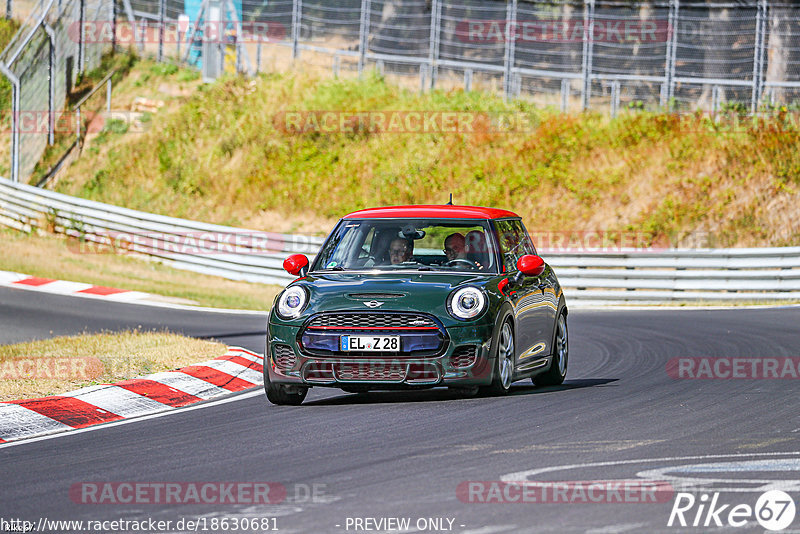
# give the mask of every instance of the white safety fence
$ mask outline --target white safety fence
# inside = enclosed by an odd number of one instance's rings
[[[82,238],[84,252],[108,251],[110,246],[155,257],[175,267],[250,282],[286,284],[294,278],[281,268],[287,254],[299,252],[314,256],[322,243],[322,238],[247,230],[151,214],[60,194],[0,178],[0,224],[28,231],[35,228],[48,229]],[[539,250],[543,257],[555,268],[570,303],[662,303],[688,301],[722,301],[735,302],[800,300],[800,247],[719,249],[673,249],[657,251],[638,249],[599,253],[564,252]]]

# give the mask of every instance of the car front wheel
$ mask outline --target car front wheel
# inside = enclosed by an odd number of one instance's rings
[[[561,313],[557,321],[554,341],[552,362],[548,371],[532,378],[533,383],[538,386],[559,385],[563,383],[567,372],[568,358],[569,353],[568,344],[568,333],[566,317],[566,313]]]
[[[493,376],[491,385],[487,388],[489,393],[496,394],[507,394],[513,380],[514,370],[515,350],[513,330],[510,321],[505,321],[502,326],[496,347],[495,363]]]

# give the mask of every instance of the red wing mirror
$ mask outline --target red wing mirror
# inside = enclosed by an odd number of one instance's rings
[[[308,258],[302,254],[294,254],[285,259],[283,263],[283,268],[290,274],[294,276],[304,276],[307,271],[309,262]]]
[[[544,272],[545,266],[544,260],[540,257],[535,255],[524,255],[517,260],[517,269],[526,276],[539,276]]]

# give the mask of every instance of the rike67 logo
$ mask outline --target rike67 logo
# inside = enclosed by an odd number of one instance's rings
[[[695,494],[681,492],[677,494],[668,522],[666,526],[695,527],[745,527],[754,520],[764,528],[770,531],[778,531],[783,530],[790,526],[795,519],[796,511],[794,500],[786,492],[778,490],[770,490],[760,495],[754,506],[744,503],[733,505],[720,503],[720,493],[716,492],[712,494],[703,493],[698,498]]]

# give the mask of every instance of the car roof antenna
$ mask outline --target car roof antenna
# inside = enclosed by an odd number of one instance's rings
[[[445,205],[453,205],[453,197],[452,193],[450,193],[449,200],[447,204]]]

